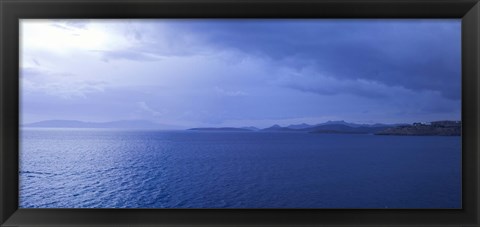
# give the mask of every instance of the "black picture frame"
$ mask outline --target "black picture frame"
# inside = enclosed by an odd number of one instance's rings
[[[0,32],[1,36],[0,53],[0,206],[0,226],[255,226],[424,226],[480,226],[480,179],[480,157],[479,152],[480,124],[480,0],[296,0],[114,0],[0,0]],[[23,18],[458,18],[462,20],[462,189],[462,209],[18,209],[18,188],[19,80],[19,20]]]

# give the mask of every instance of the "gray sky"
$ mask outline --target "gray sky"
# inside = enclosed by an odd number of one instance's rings
[[[275,124],[319,123],[330,120],[341,120],[360,123],[406,123],[460,118],[461,70],[461,51],[460,20],[317,20],[21,20],[21,117],[23,124],[45,120],[76,120],[100,122],[105,121],[139,119],[186,127],[252,126],[265,127]]]

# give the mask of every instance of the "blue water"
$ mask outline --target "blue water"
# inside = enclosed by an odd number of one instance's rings
[[[419,136],[388,136],[331,134],[244,132],[136,131],[74,129],[23,129],[21,137],[20,164],[20,207],[25,208],[461,208],[461,137]]]

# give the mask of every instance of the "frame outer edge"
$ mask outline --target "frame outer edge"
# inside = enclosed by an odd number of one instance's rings
[[[0,226],[6,221],[5,208],[5,202],[4,198],[5,196],[5,192],[4,188],[5,186],[4,165],[4,158],[3,153],[4,155],[3,146],[3,109],[4,111],[3,104],[3,90],[4,82],[3,84],[4,72],[3,62],[4,60],[3,55],[3,51],[0,51],[0,166],[1,164],[0,171]],[[4,34],[3,29],[3,25],[4,21],[3,18],[5,14],[3,12],[3,5],[4,1],[0,0],[0,50],[3,50],[3,38]]]
[[[11,182],[18,182],[18,173],[16,168],[18,165],[18,148],[12,156],[12,152],[16,147],[17,142],[12,142],[12,138],[16,138],[16,134],[11,131],[16,129],[18,125],[12,112],[18,112],[13,109],[11,104],[17,102],[16,96],[12,96],[16,88],[10,83],[13,81],[11,75],[18,77],[18,65],[13,63],[18,61],[13,58],[8,58],[6,53],[10,53],[12,49],[16,49],[15,45],[5,45],[8,43],[18,43],[17,38],[13,38],[11,33],[8,32],[9,23],[16,17],[14,5],[7,0],[0,0],[0,226],[4,226],[8,220],[18,209],[18,184]]]
[[[477,183],[476,188],[477,192],[476,197],[477,195],[476,208],[477,212],[479,212],[480,206],[480,197],[478,191],[480,191],[480,134],[480,114],[480,100],[480,2],[476,2],[478,3],[474,6],[476,11],[476,22],[477,20],[476,29],[477,33],[476,48],[476,73],[477,85],[476,83],[477,91],[476,97],[477,105],[477,123],[476,128],[477,132],[476,145],[476,150],[477,158],[476,156],[477,170]],[[476,225],[480,225],[480,214],[477,213]]]
[[[4,48],[4,39],[7,35],[3,32],[5,25],[7,15],[5,15],[5,6],[12,2],[8,0],[0,0],[0,226],[2,226],[12,213],[6,203],[7,198],[6,189],[8,183],[5,169],[7,162],[4,154],[6,146],[4,139],[6,129],[4,123],[8,120],[3,110],[6,102],[6,86],[5,84],[7,71],[4,66],[9,61],[3,58]],[[475,97],[473,97],[478,104],[480,100],[480,38],[480,12],[480,3],[478,3],[473,7],[471,12],[477,22],[474,32],[476,33],[477,40],[475,42],[474,57],[476,63],[473,69],[475,77],[474,82],[477,88],[474,92]],[[475,154],[476,164],[480,163],[480,116],[476,116],[474,124],[476,128],[475,131],[476,136],[475,147]],[[476,196],[475,201],[476,211],[479,211],[480,205],[480,196]],[[480,224],[480,217],[477,213],[475,220],[475,226]],[[480,175],[480,166],[477,165],[475,170],[478,178]],[[474,110],[477,114],[480,113],[480,105],[477,105]],[[480,181],[477,180],[475,186],[477,190],[480,189]]]
[[[476,113],[477,115],[475,119],[476,120],[475,129],[476,136],[475,141],[475,155],[477,165],[476,167],[477,181],[475,187],[476,192],[477,190],[475,205],[475,209],[477,212],[475,223],[475,225],[480,225],[480,213],[478,213],[480,208],[480,198],[479,194],[480,186],[480,104],[480,43],[480,2],[478,2],[469,13],[473,14],[475,22],[475,36],[476,34],[475,46],[472,51],[475,51],[474,59],[475,63],[474,67],[473,72],[476,85],[475,97],[474,98],[477,104],[476,109]]]
[[[466,200],[465,196],[468,195],[471,202],[468,206],[468,213],[465,214],[470,218],[469,225],[476,226],[480,225],[479,209],[480,207],[480,199],[479,195],[480,183],[479,177],[480,173],[480,104],[480,48],[480,3],[478,2],[462,17],[462,111],[462,121],[464,122],[462,133],[467,132],[468,137],[462,136],[463,149],[468,147],[468,153],[463,152],[462,159],[463,166],[462,171],[467,171],[462,173],[462,187],[469,186],[463,189],[463,197],[462,201],[464,210]],[[465,183],[466,180],[472,180],[474,181]],[[468,167],[464,167],[468,162]]]
[[[468,18],[469,24],[469,28],[462,28],[462,36],[464,36],[467,31],[469,36],[465,37],[462,37],[462,47],[466,43],[471,47],[468,49],[462,48],[462,58],[468,58],[462,60],[463,64],[469,64],[467,73],[472,77],[468,78],[469,82],[474,83],[475,88],[470,92],[461,94],[464,95],[470,95],[467,103],[476,103],[475,108],[470,109],[462,107],[462,118],[468,114],[474,114],[473,118],[471,118],[472,122],[472,130],[468,132],[473,132],[475,137],[471,139],[474,146],[470,157],[475,158],[476,168],[472,168],[473,172],[468,174],[475,174],[476,182],[472,185],[475,191],[473,208],[476,213],[476,216],[473,221],[474,226],[480,226],[480,198],[479,194],[480,188],[480,2],[477,2],[468,13],[466,13],[463,19]],[[474,113],[469,113],[466,110],[472,111]],[[470,87],[467,83],[467,86],[470,90]],[[469,37],[473,36],[473,40]],[[462,64],[462,72],[464,66]],[[464,156],[463,160],[466,161]],[[461,89],[465,91],[465,88]],[[464,181],[466,179],[462,177]],[[462,27],[464,26],[462,22]]]

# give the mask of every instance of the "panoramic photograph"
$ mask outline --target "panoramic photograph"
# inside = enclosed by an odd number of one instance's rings
[[[20,24],[20,79],[19,208],[295,208],[410,209],[415,208],[462,209],[461,88],[461,19],[117,19],[113,20],[93,19],[21,19]]]

